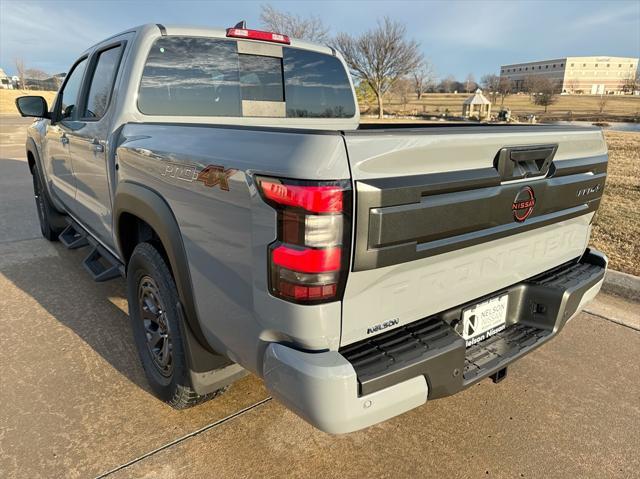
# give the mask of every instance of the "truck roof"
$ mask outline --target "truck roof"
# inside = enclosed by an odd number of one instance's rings
[[[91,50],[96,46],[112,38],[114,38],[126,33],[135,32],[139,35],[139,38],[149,35],[157,35],[158,31],[162,32],[167,35],[184,36],[191,36],[228,39],[226,28],[205,27],[188,25],[164,24],[160,24],[148,23],[124,30],[104,39],[88,48],[85,53]],[[290,46],[296,48],[314,51],[327,54],[338,54],[335,50],[329,46],[290,37]],[[261,42],[260,40],[242,39],[245,41],[256,41]]]

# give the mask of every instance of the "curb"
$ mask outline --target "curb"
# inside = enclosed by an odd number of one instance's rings
[[[602,288],[602,291],[635,301],[640,301],[640,277],[612,270],[607,270]]]

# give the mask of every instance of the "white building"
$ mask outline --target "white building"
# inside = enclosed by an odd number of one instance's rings
[[[14,84],[11,78],[7,76],[2,68],[0,68],[0,89],[12,89],[14,88]]]
[[[528,77],[545,77],[557,83],[561,92],[566,93],[605,94],[622,93],[624,85],[630,78],[635,77],[638,67],[638,58],[616,57],[603,57],[591,56],[589,57],[568,57],[556,59],[505,65],[501,66],[500,75],[511,80],[515,90],[520,91],[524,89],[525,81]]]

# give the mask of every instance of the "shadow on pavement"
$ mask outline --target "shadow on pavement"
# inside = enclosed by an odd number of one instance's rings
[[[58,255],[37,259],[3,268],[2,274],[19,288],[37,301],[57,321],[71,330],[115,369],[143,390],[151,392],[140,364],[130,328],[128,315],[124,311],[127,306],[124,280],[118,279],[105,283],[94,283],[82,266],[82,261],[89,252],[88,248],[70,251],[59,244],[54,245]],[[47,341],[47,330],[34,327],[32,341]]]
[[[27,162],[18,160],[0,159],[0,243],[31,238],[40,237],[40,230],[37,218],[33,193],[33,185]]]
[[[119,279],[104,283],[94,283],[82,266],[82,261],[89,252],[88,248],[68,251],[60,243],[49,243],[41,237],[33,197],[32,182],[26,161],[3,159],[0,163],[0,190],[3,199],[0,209],[0,242],[7,248],[28,258],[28,248],[37,249],[26,261],[2,263],[1,257],[2,274],[41,305],[48,313],[60,323],[71,330],[114,368],[145,391],[151,392],[138,359],[129,324],[124,282]],[[23,320],[25,328],[31,328],[29,335],[32,341],[55,341],[54,334],[44,321],[32,316],[32,310],[15,308],[12,315]]]

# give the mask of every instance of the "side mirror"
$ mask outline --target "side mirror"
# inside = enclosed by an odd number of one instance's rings
[[[46,100],[41,96],[25,96],[16,98],[16,106],[22,117],[27,117],[48,118],[50,117]]]

